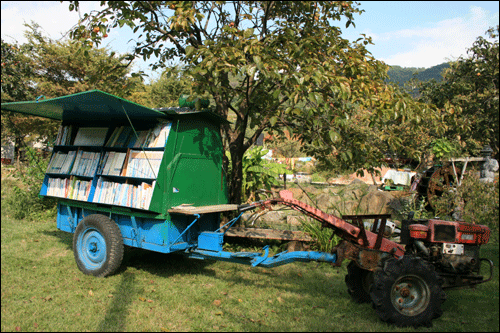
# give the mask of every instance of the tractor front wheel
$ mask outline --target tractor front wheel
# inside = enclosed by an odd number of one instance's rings
[[[441,279],[430,264],[421,259],[407,255],[400,259],[393,258],[384,262],[380,268],[374,274],[374,281],[371,287],[370,293],[374,308],[381,320],[400,326],[414,326],[412,327],[425,326],[430,327],[432,319],[440,317],[442,313],[441,305],[446,298],[441,286]]]

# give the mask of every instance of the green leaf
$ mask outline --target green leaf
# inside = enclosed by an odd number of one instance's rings
[[[193,46],[187,46],[185,49],[186,53],[186,57],[189,57],[187,58],[191,57],[191,56],[193,53],[195,49]]]
[[[332,130],[329,131],[329,135],[332,142],[332,143],[336,144],[337,143],[341,140],[339,133],[332,129]]]
[[[253,60],[258,67],[261,68],[262,64],[262,61],[260,56],[256,55],[254,55],[253,58]]]
[[[254,29],[253,28],[249,28],[249,29],[244,30],[243,36],[245,36],[243,37],[247,39],[249,38],[253,35],[254,31]]]
[[[275,123],[276,125],[278,119],[276,118],[278,117],[275,116],[271,117],[269,121],[271,126],[275,126]]]

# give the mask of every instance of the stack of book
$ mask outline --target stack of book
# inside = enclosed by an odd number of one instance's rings
[[[55,145],[70,145],[71,143],[71,139],[73,128],[72,124],[68,126],[60,126],[59,129],[57,137],[55,143]]]
[[[91,181],[81,180],[74,177],[73,178],[68,189],[67,190],[66,198],[70,199],[86,201],[90,192],[91,186]]]
[[[160,167],[163,156],[163,151],[148,151],[130,150],[122,174],[127,177],[148,178],[156,178]]]
[[[156,127],[152,129],[134,132],[130,126],[123,126],[115,128],[112,134],[106,143],[106,147],[121,148],[151,148],[164,147],[171,127],[171,122],[161,121]]]
[[[155,181],[150,184],[143,182],[139,185],[112,182],[103,180],[101,176],[97,183],[96,191],[94,195],[93,202],[124,206],[142,209],[148,209],[149,207],[152,195],[153,189],[155,185]]]
[[[65,198],[66,196],[67,190],[66,190],[69,186],[70,182],[70,178],[50,178],[48,179],[47,190],[47,195],[50,196],[61,197]]]
[[[46,172],[48,173],[65,174],[69,174],[69,170],[70,171],[76,156],[76,151],[70,151],[67,153],[59,151],[52,155],[52,157],[50,161]]]
[[[147,145],[147,147],[151,148],[158,147],[165,147],[167,141],[171,126],[171,122],[160,122],[151,132],[148,138]]]
[[[87,200],[91,187],[91,181],[80,180],[75,177],[69,178],[49,178],[47,186],[47,195],[52,196],[84,201]]]
[[[108,127],[103,127],[99,128],[95,127],[83,127],[78,129],[73,145],[78,146],[103,146],[104,144],[106,135],[108,131]]]
[[[76,175],[88,177],[93,177],[97,168],[99,160],[100,154],[99,152],[90,152],[79,150],[72,169],[71,174]]]
[[[103,175],[120,176],[122,169],[127,153],[123,152],[119,152],[107,151],[102,161],[100,169],[98,173]]]
[[[108,140],[106,144],[106,147],[110,147],[121,148],[127,147],[130,141],[135,135],[133,132],[132,128],[129,126],[116,127],[112,134]]]

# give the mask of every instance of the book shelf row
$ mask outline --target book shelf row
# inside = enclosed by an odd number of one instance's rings
[[[141,209],[148,209],[150,204],[153,191],[156,181],[151,184],[143,182],[139,185],[107,181],[99,177],[94,195],[91,202],[123,206]],[[47,185],[47,196],[57,197],[83,201],[88,201],[92,183],[92,181],[83,180],[73,176],[69,178],[49,178]]]
[[[134,132],[130,126],[123,126],[115,128],[115,129],[106,143],[106,147],[121,148],[153,148],[164,147],[168,138],[171,126],[171,123],[163,121],[159,123],[156,127],[146,130]]]
[[[95,173],[104,175],[143,178],[156,178],[160,167],[163,156],[163,151],[144,151],[128,149],[128,152],[123,152],[107,151],[100,160],[101,152],[90,152],[82,150],[65,152],[61,151],[54,153],[50,161],[47,169],[47,173],[66,175],[74,175],[86,177],[93,177]]]
[[[117,176],[141,178],[156,178],[158,174],[164,151],[142,151],[129,149],[127,153],[123,152],[106,152],[99,169],[98,170],[98,174],[113,176]]]
[[[171,127],[171,122],[165,121],[161,121],[153,128],[136,132],[129,126],[121,126],[115,128],[106,143],[105,147],[122,148],[156,148],[165,147]],[[109,127],[83,127],[77,128],[72,125],[68,125],[59,127],[58,135],[55,142],[55,146],[62,145],[89,146],[104,146]]]
[[[49,178],[47,186],[47,196],[51,196],[85,201],[87,200],[90,192],[91,186],[92,181],[82,180],[77,178],[73,176],[70,178]]]
[[[142,209],[148,209],[149,207],[153,191],[156,181],[151,184],[143,182],[139,185],[137,185],[107,181],[100,177],[97,183],[96,190],[94,195],[93,202],[100,203],[123,206]]]

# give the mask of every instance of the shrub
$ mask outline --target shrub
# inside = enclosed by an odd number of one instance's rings
[[[263,158],[269,151],[258,146],[248,149],[245,153],[243,159],[243,175],[242,194],[243,200],[251,202],[257,199],[256,194],[257,191],[263,189],[271,191],[272,187],[279,185],[278,177],[282,174],[287,172],[287,170],[283,165],[269,161]],[[226,153],[229,159],[230,159],[229,153]],[[230,174],[230,169],[227,173]]]
[[[498,175],[493,183],[486,183],[479,181],[479,176],[475,173],[469,172],[463,180],[461,185],[457,187],[447,187],[440,198],[437,198],[434,205],[436,213],[443,219],[459,219],[467,222],[480,224],[488,226],[492,232],[492,239],[498,242],[499,222],[499,188]]]
[[[304,217],[305,218],[299,218],[303,229],[306,232],[315,240],[311,249],[323,252],[331,253],[336,245],[340,242],[341,238],[334,234],[333,230],[329,228],[323,228],[319,222],[315,220],[311,220]]]
[[[56,200],[51,198],[40,198],[39,194],[43,181],[48,162],[37,155],[34,150],[29,148],[28,155],[28,161],[27,165],[19,165],[15,175],[18,179],[17,183],[8,188],[2,189],[3,193],[5,189],[5,198],[4,203],[7,210],[16,219],[25,219],[31,221],[48,218],[55,216],[56,208]]]

